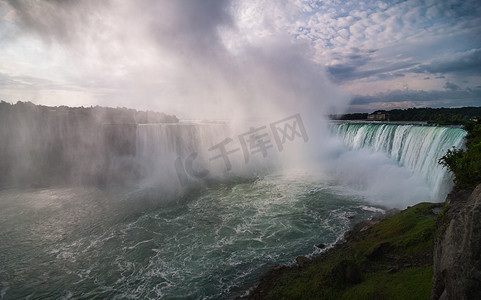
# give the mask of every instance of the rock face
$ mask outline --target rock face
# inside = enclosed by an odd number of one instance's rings
[[[433,290],[432,289],[431,299],[481,299],[481,185],[478,185],[471,194],[465,190],[456,190],[449,194],[446,200],[447,209],[438,220],[438,228],[435,236]]]

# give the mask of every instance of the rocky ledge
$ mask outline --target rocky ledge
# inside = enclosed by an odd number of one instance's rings
[[[455,190],[449,194],[446,200],[445,207],[438,220],[437,229],[435,236],[434,259],[434,266],[433,287],[431,297],[433,299],[481,299],[481,185],[478,185],[472,192],[469,190]]]

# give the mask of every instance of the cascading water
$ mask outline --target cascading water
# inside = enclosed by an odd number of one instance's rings
[[[273,172],[260,176],[253,176],[248,180],[214,181],[183,193],[175,192],[187,190],[180,184],[175,162],[180,157],[185,170],[186,157],[195,152],[199,154],[194,166],[197,171],[206,166],[213,174],[215,161],[224,169],[222,159],[208,161],[215,154],[207,150],[227,138],[237,139],[223,123],[140,124],[137,128],[134,162],[145,172],[139,189],[126,185],[114,185],[108,188],[86,187],[55,187],[32,189],[0,189],[0,240],[5,241],[0,244],[0,299],[36,298],[64,298],[229,299],[244,295],[248,289],[255,285],[259,276],[275,265],[292,263],[297,255],[317,255],[321,250],[314,245],[321,243],[332,246],[356,222],[373,217],[388,206],[404,207],[426,199],[417,196],[429,193],[426,183],[416,193],[416,185],[420,175],[401,182],[410,172],[422,174],[434,187],[446,172],[437,165],[437,160],[449,147],[461,145],[464,131],[456,128],[357,124],[332,125],[330,129],[351,148],[362,148],[357,151],[347,151],[330,140],[319,144],[334,151],[331,167],[342,171],[323,174],[310,171],[318,167],[312,160],[312,167],[294,171]],[[258,153],[247,162],[239,149],[229,157],[233,164],[231,172],[262,166],[266,158]],[[315,146],[314,132],[309,132],[309,144],[300,139],[300,145]],[[382,162],[385,168],[377,168],[378,174],[372,174],[372,164]],[[349,182],[358,183],[362,179],[361,190],[349,188]],[[227,150],[235,149],[234,140]],[[202,162],[201,153],[208,154]],[[365,148],[371,148],[373,155],[368,153]],[[267,158],[275,157],[272,150]],[[351,176],[351,180],[337,180]],[[412,198],[405,195],[414,191]],[[400,193],[404,199],[395,199]],[[381,153],[386,152],[392,159]]]
[[[227,123],[219,122],[179,122],[181,123],[158,124],[142,124],[137,126],[136,143],[136,161],[146,169],[144,179],[150,181],[164,192],[182,189],[187,184],[196,182],[204,178],[217,181],[232,177],[254,177],[273,169],[273,162],[278,162],[278,155],[271,144],[265,146],[270,150],[267,157],[260,153],[256,153],[256,143],[249,140],[250,132],[254,127],[241,134],[233,134],[231,129]],[[239,136],[246,136],[245,150],[240,142]],[[268,133],[266,139],[273,143],[273,137]],[[206,176],[196,176],[195,172],[204,172]],[[179,177],[176,183],[171,179]],[[245,154],[249,155],[247,160]]]
[[[224,123],[181,122],[179,123],[157,124],[141,124],[137,126],[136,143],[136,160],[143,168],[144,172],[141,186],[145,188],[145,184],[151,187],[165,195],[172,194],[174,197],[183,191],[183,185],[189,182],[198,180],[187,173],[184,163],[187,157],[195,152],[200,157],[196,159],[196,163],[202,165],[201,169],[203,169],[207,163],[205,154],[209,148],[220,142],[228,136],[229,130],[228,126]]]
[[[137,128],[137,138],[136,142],[137,156],[141,158],[148,159],[156,158],[160,159],[162,155],[173,154],[180,156],[185,156],[195,152],[203,152],[229,135],[227,124],[223,123],[182,123],[154,124],[139,124]]]
[[[447,192],[452,188],[452,179],[448,171],[437,162],[447,151],[453,147],[461,147],[466,132],[460,128],[428,126],[361,123],[344,123],[342,124],[330,124],[331,131],[342,140],[345,145],[352,149],[356,149],[367,148],[377,152],[383,152],[396,161],[399,165],[404,167],[423,178],[431,189],[431,199],[435,201],[442,201]]]

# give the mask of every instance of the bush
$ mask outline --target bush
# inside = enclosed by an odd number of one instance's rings
[[[481,125],[478,121],[466,124],[464,128],[468,133],[466,137],[466,150],[452,148],[454,149],[448,151],[439,161],[439,163],[448,168],[454,174],[455,178],[454,181],[457,188],[469,188],[474,187],[480,183],[481,183]]]

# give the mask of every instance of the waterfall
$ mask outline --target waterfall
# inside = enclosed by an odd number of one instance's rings
[[[139,124],[137,128],[137,136],[136,143],[137,155],[142,158],[152,158],[156,156],[158,158],[162,155],[174,154],[177,156],[186,156],[194,152],[201,152],[205,151],[210,147],[218,143],[228,136],[228,126],[224,123],[201,123],[179,122],[181,123],[151,124]]]
[[[172,185],[180,182],[182,186],[202,180],[203,178],[211,180],[222,180],[232,178],[257,176],[261,174],[265,174],[272,170],[279,161],[279,154],[274,147],[274,138],[270,135],[265,137],[267,145],[251,144],[251,140],[245,137],[250,131],[234,134],[232,129],[227,123],[217,122],[181,122],[179,123],[157,124],[142,124],[137,126],[136,143],[136,159],[143,167],[145,171],[145,178],[156,178],[156,182],[164,185]],[[261,134],[257,134],[257,138],[270,134],[267,130]],[[266,147],[266,153],[262,153],[262,145]],[[176,178],[177,182],[171,181],[172,177]],[[249,131],[254,129],[251,125]],[[248,148],[258,146],[259,148]]]
[[[195,176],[191,170],[209,170],[209,175],[213,174],[208,154],[208,149],[224,140],[229,134],[229,129],[226,123],[202,122],[181,122],[177,123],[141,124],[137,125],[136,143],[136,159],[143,167],[143,184],[156,188],[164,194],[180,192],[185,184],[196,182],[205,176]],[[191,160],[189,167],[187,162],[190,155],[192,158],[195,153],[195,160]]]
[[[342,140],[345,145],[352,149],[356,149],[367,148],[377,152],[382,152],[386,154],[400,165],[419,175],[424,179],[432,190],[432,198],[441,201],[443,196],[452,188],[452,179],[447,169],[442,167],[437,161],[446,154],[447,150],[453,147],[462,147],[466,132],[460,128],[410,125],[375,124],[367,123],[343,123],[343,124],[330,124],[331,131]]]

